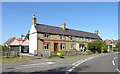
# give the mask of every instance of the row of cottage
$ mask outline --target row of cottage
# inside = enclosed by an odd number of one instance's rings
[[[87,43],[98,40],[102,40],[100,36],[99,37],[98,32],[96,29],[95,33],[86,32],[82,31],[75,30],[66,28],[66,24],[65,23],[60,25],[62,26],[60,27],[51,26],[47,25],[35,23],[37,22],[37,17],[36,19],[35,15],[33,15],[32,20],[32,26],[29,33],[29,45],[28,43],[29,49],[29,53],[34,54],[36,54],[41,51],[67,51],[77,49],[75,50],[80,51],[86,48]]]

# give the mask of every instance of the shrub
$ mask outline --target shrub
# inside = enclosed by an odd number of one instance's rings
[[[101,51],[101,43],[99,42],[91,42],[87,44],[87,48],[95,53],[96,51],[100,53]]]
[[[101,42],[101,48],[103,53],[107,53],[107,48],[108,50],[106,43],[102,41]]]
[[[4,52],[10,51],[12,50],[8,48],[10,47],[4,46],[2,46],[2,50],[3,52],[6,51]]]
[[[0,51],[2,51],[2,45],[0,45]]]

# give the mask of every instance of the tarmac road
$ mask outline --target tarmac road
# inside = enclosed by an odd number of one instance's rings
[[[119,56],[118,58],[118,53],[111,53],[113,54],[109,54],[96,57],[91,60],[87,61],[85,61],[85,62],[80,64],[69,72],[97,72],[95,73],[100,72],[105,73],[105,72],[109,73],[108,72],[115,74],[116,73],[120,73],[120,70],[118,66],[118,60]],[[119,61],[120,63],[120,60]]]
[[[52,74],[50,73],[55,74],[97,74],[95,73],[100,74],[98,73],[102,74],[100,73],[105,74],[119,74],[120,72],[120,70],[118,66],[119,65],[118,62],[119,59],[118,54],[120,54],[120,53],[112,53],[108,54],[104,54],[95,56],[91,56],[82,58],[63,59],[54,61],[41,62],[43,63],[39,62],[30,64],[21,64],[17,66],[14,66],[14,68],[9,69],[11,68],[5,69],[6,68],[8,67],[6,66],[4,66],[4,71],[3,74],[22,74],[20,73],[29,74],[27,73],[32,74]]]

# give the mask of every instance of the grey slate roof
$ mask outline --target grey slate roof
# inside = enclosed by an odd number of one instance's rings
[[[49,26],[47,25],[40,24],[36,24],[36,26],[35,26],[38,33],[46,33],[57,34],[68,35],[72,36],[85,37],[93,38],[97,39],[101,39],[97,34],[88,32],[80,31],[75,30],[66,28],[66,30],[64,30],[60,27]]]

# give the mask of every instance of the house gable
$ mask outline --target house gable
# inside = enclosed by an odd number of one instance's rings
[[[37,50],[37,31],[34,24],[33,26],[32,24],[31,30],[30,28],[29,39],[29,53],[34,54],[35,54],[35,53]]]
[[[16,39],[8,45],[12,46],[10,45],[16,45],[14,46],[19,45],[19,43],[17,39]]]

